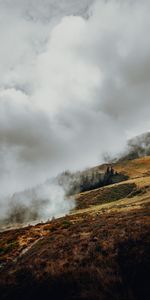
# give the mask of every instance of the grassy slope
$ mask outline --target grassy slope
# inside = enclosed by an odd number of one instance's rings
[[[77,209],[68,216],[53,221],[48,223],[0,233],[0,261],[1,265],[0,280],[0,291],[1,299],[29,299],[45,297],[47,299],[64,299],[68,300],[75,299],[113,299],[125,299],[149,299],[149,287],[148,283],[149,269],[149,227],[150,171],[150,157],[140,159],[119,164],[114,167],[118,170],[125,173],[131,178],[127,181],[77,195]]]

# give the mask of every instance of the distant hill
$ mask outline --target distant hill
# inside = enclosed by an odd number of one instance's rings
[[[128,143],[128,148],[126,152],[121,155],[119,159],[110,159],[105,163],[101,165],[81,171],[75,172],[66,171],[60,174],[55,178],[46,181],[46,182],[31,189],[14,194],[9,200],[9,209],[5,218],[0,219],[0,225],[3,229],[4,226],[16,226],[16,224],[20,225],[39,222],[39,220],[46,220],[45,214],[43,218],[43,212],[49,204],[50,199],[49,190],[54,188],[53,183],[56,189],[61,187],[66,198],[88,191],[86,192],[105,186],[121,182],[134,177],[147,175],[150,173],[149,168],[149,160],[148,155],[150,151],[150,133],[146,133],[131,139]],[[55,209],[49,217],[55,216],[61,212],[63,213],[64,209],[58,206],[57,212]],[[107,168],[113,166],[114,174],[107,173]],[[22,202],[21,199],[25,199],[26,200]],[[141,157],[141,161],[137,159]],[[43,196],[43,189],[44,191],[44,199]]]
[[[148,132],[143,134],[142,134],[133,138],[128,141],[127,149],[126,153],[121,156],[120,160],[130,160],[135,159],[141,157],[150,155],[150,132]]]
[[[112,159],[109,157],[107,157],[106,163],[98,167],[90,168],[86,170],[73,173],[66,171],[59,175],[56,179],[59,184],[63,186],[65,190],[67,195],[73,195],[82,192],[98,188],[103,186],[122,181],[128,179],[127,174],[123,174],[124,170],[115,169],[118,162],[123,162],[121,163],[128,161],[136,159],[150,155],[150,132],[148,132],[129,140],[127,144],[127,149],[124,153],[120,155],[119,159]],[[106,173],[107,167],[111,165],[115,166],[114,167],[114,172],[118,171],[119,173],[113,176],[107,176]]]

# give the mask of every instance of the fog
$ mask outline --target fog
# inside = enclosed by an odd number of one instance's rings
[[[0,200],[2,209],[6,211],[8,200],[13,194],[32,187],[46,180],[67,169],[76,170],[96,165],[102,162],[105,153],[115,155],[124,149],[127,139],[150,129],[150,121],[149,117],[150,107],[150,39],[148,33],[150,22],[149,15],[150,3],[146,0],[111,1],[99,0],[65,1],[51,0],[0,0],[0,139]],[[56,208],[52,215],[58,214],[60,209]],[[19,200],[24,202],[22,196]],[[59,206],[63,205],[63,199]]]

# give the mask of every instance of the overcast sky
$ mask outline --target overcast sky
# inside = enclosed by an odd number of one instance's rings
[[[150,1],[146,0],[112,0],[108,1],[100,0],[96,1],[92,0],[0,0],[0,173],[1,193],[13,193],[43,181],[53,175],[66,169],[80,169],[98,164],[102,161],[104,153],[114,154],[123,150],[127,139],[150,129],[150,39],[149,35],[150,21]]]

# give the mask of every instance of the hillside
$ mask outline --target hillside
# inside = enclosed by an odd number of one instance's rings
[[[114,169],[119,173],[126,175],[128,179],[124,181],[81,193],[76,196],[76,209],[67,216],[34,226],[11,230],[0,233],[0,299],[42,299],[62,299],[71,300],[75,299],[98,300],[135,300],[146,300],[150,298],[149,279],[150,227],[149,209],[150,205],[150,156],[137,159],[121,161],[113,165]],[[106,165],[95,167],[96,171],[105,171]]]

